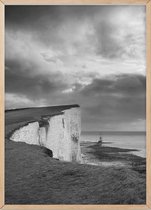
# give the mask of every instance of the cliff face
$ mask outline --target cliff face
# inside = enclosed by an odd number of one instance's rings
[[[34,144],[38,145],[43,146],[51,150],[54,158],[65,161],[81,162],[80,140],[81,128],[81,118],[80,109],[81,108],[78,107],[74,108],[70,108],[53,115],[42,116],[40,120],[35,122],[30,123],[22,127],[17,130],[11,135],[10,140],[12,140],[18,142],[25,142],[29,144]]]

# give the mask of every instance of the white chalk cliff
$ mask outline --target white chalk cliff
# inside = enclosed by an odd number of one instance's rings
[[[51,150],[53,154],[53,158],[56,158],[60,160],[66,161],[81,162],[80,138],[81,130],[81,118],[80,109],[81,108],[77,107],[76,108],[72,108],[64,110],[56,114],[52,115],[42,116],[40,120],[35,122],[30,122],[26,125],[14,131],[12,135],[10,136],[10,140],[18,142],[25,142],[29,144],[33,144],[43,146]]]

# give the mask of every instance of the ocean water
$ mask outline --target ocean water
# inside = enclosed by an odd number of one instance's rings
[[[102,137],[103,142],[107,143],[106,146],[123,148],[128,149],[135,149],[139,151],[132,151],[131,153],[142,157],[146,157],[146,136],[145,132],[93,132],[87,131],[89,132],[82,132],[81,137],[81,141],[87,142],[98,142],[99,138]]]

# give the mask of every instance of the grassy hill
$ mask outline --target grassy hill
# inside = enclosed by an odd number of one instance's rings
[[[118,168],[114,167],[96,166],[73,163],[65,162],[61,162],[50,157],[46,153],[44,148],[39,146],[31,145],[22,142],[13,142],[9,140],[9,136],[13,129],[15,129],[19,126],[21,126],[29,121],[38,119],[41,115],[52,114],[64,109],[46,107],[48,108],[37,108],[9,111],[6,112],[6,141],[5,149],[6,147],[5,162],[5,203],[8,204],[146,204],[145,196],[146,192],[145,179],[145,172],[139,171],[132,167],[124,167]],[[93,152],[97,157],[101,159],[103,154],[104,159],[111,158],[108,154],[112,155],[112,158],[116,157],[110,149],[101,147],[100,149],[96,146],[92,146]],[[114,154],[118,154],[118,150],[114,148]],[[134,162],[141,162],[135,155],[136,161]]]

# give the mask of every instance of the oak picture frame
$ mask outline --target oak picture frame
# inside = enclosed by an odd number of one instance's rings
[[[53,209],[54,210],[68,209],[77,210],[75,209],[83,210],[87,210],[92,209],[96,210],[98,209],[105,210],[114,209],[119,210],[123,209],[136,210],[147,210],[151,209],[151,0],[0,0],[0,208],[4,210],[17,210],[21,209],[26,210],[32,209],[41,210]],[[4,117],[5,109],[4,101],[5,95],[5,86],[4,82],[5,74],[4,70],[5,46],[5,6],[8,5],[104,5],[102,4],[109,5],[145,5],[146,7],[146,67],[147,65],[146,74],[146,158],[147,163],[146,174],[146,205],[5,205],[5,160],[5,145],[4,141],[5,137],[5,121]]]

